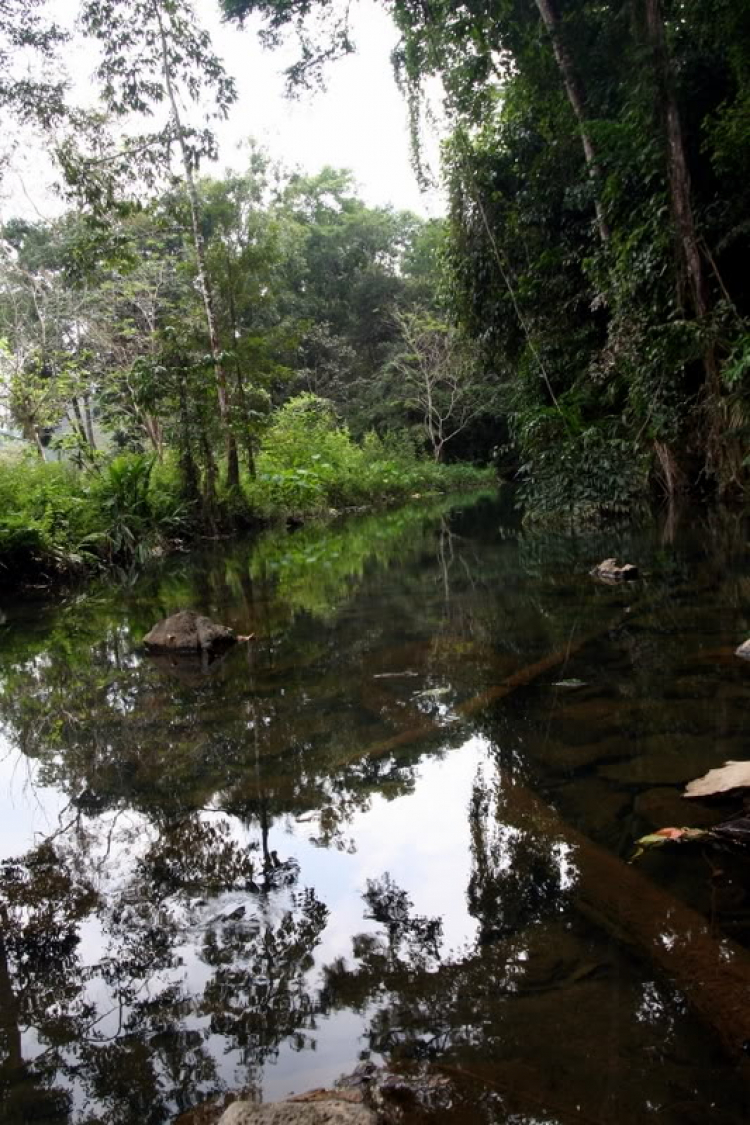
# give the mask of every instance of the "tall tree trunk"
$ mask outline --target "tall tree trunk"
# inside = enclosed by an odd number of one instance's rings
[[[204,463],[204,480],[202,494],[204,521],[214,535],[217,530],[217,508],[216,485],[217,469],[210,443],[204,427],[201,425],[199,442]]]
[[[4,1041],[5,1065],[12,1071],[18,1071],[23,1065],[22,1038],[19,1020],[19,1008],[17,999],[13,991],[5,943],[2,931],[0,929],[0,1036]],[[8,928],[7,914],[3,919],[3,930]]]
[[[691,195],[691,183],[666,36],[661,0],[645,0],[646,32],[653,62],[655,83],[664,133],[669,194],[679,263],[679,295],[682,305],[700,321],[706,320],[711,310],[711,301],[705,265],[697,233]],[[727,433],[732,429],[723,400],[720,371],[715,344],[709,339],[703,354],[704,383],[703,408],[707,424],[696,427],[701,437],[700,453],[708,471],[715,479],[721,492],[733,484],[740,485],[744,474],[744,450],[740,442]]]
[[[692,205],[690,177],[685,153],[681,123],[672,77],[660,0],[645,0],[646,26],[652,57],[665,134],[667,170],[671,205],[680,257],[688,280],[692,306],[696,316],[701,319],[708,312],[709,302],[705,273],[696,231]]]
[[[227,472],[226,482],[229,491],[239,490],[239,465],[237,445],[231,426],[226,373],[222,359],[217,323],[213,291],[207,267],[204,238],[200,227],[200,205],[189,151],[187,145],[171,74],[167,38],[159,0],[154,6],[159,29],[164,79],[172,117],[180,150],[190,209],[193,241],[198,271],[198,282],[203,302],[210,349],[215,373],[220,418],[226,442]]]
[[[45,449],[42,442],[40,430],[38,426],[33,426],[33,436],[36,446],[38,456],[42,461],[46,461]]]
[[[584,89],[565,41],[559,12],[556,5],[556,0],[534,0],[551,40],[554,54],[568,99],[577,120],[589,178],[593,187],[594,204],[599,235],[603,244],[608,244],[611,235],[601,197],[601,175],[600,166],[586,111],[586,101]]]

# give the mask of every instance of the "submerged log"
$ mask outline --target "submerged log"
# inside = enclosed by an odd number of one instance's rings
[[[547,672],[565,665],[570,658],[589,644],[599,639],[630,618],[627,611],[603,627],[589,632],[569,641],[566,646],[537,661],[525,666],[496,685],[490,687],[466,701],[457,708],[457,713],[464,718],[482,711],[491,703],[499,700],[532,683]],[[355,752],[338,764],[343,766],[363,758],[371,759],[384,756],[400,748],[446,734],[446,728],[425,716],[419,723],[401,731],[391,737],[378,741],[364,750]]]
[[[515,826],[549,838],[550,845],[560,841],[572,849],[571,859],[578,871],[571,892],[573,904],[587,917],[645,959],[676,985],[695,1013],[714,1029],[721,1043],[731,1058],[743,1058],[750,1048],[750,958],[746,950],[724,937],[714,937],[708,922],[702,916],[564,821],[561,816],[527,787],[501,771],[500,782],[505,812]]]
[[[501,772],[501,782],[508,811],[538,833],[543,831],[552,843],[560,840],[572,848],[579,877],[572,892],[574,905],[598,926],[628,945],[678,987],[695,1013],[714,1029],[727,1054],[749,1066],[746,1056],[750,1049],[750,954],[727,938],[715,938],[705,918],[570,825],[530,789]],[[566,663],[570,657],[626,620],[624,613],[606,627],[586,634],[559,650],[523,668],[503,682],[480,693],[457,708],[466,717],[528,685],[547,672]],[[446,735],[446,729],[436,724],[426,729],[424,725],[405,730],[347,758],[341,766],[362,758],[380,757],[399,748]]]

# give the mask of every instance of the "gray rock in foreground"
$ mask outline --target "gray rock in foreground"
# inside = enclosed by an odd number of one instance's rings
[[[237,638],[231,629],[213,622],[208,618],[191,611],[181,611],[156,624],[144,638],[144,646],[155,651],[189,652],[214,651],[236,643]]]
[[[239,1101],[232,1104],[221,1117],[218,1125],[376,1125],[377,1118],[374,1112],[363,1105],[335,1099],[311,1102],[296,1102],[292,1101],[262,1104]]]

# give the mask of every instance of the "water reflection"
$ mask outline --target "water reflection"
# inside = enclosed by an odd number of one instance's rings
[[[0,895],[0,1100],[8,1122],[162,1122],[232,1088],[258,1089],[268,1098],[330,1081],[365,1057],[436,1067],[461,1087],[455,1120],[677,1122],[743,1120],[745,1096],[732,1071],[678,995],[592,917],[587,868],[571,831],[621,854],[649,816],[666,816],[681,781],[737,751],[744,736],[747,668],[729,663],[725,652],[744,623],[742,594],[731,565],[717,577],[715,537],[666,549],[657,535],[534,536],[504,524],[498,507],[445,502],[264,540],[165,564],[123,590],[100,590],[55,606],[15,605],[1,631],[0,713],[9,795],[0,830],[4,859]],[[138,640],[156,618],[191,604],[257,638],[210,667],[143,657]],[[719,898],[698,857],[670,871],[656,856],[648,874],[743,938],[743,894]],[[596,587],[587,577],[589,563],[616,552],[639,560],[648,577],[638,589]],[[495,687],[554,651],[564,654],[552,670],[501,699]],[[535,792],[556,809],[554,822],[540,814]],[[567,659],[582,634],[593,639]]]

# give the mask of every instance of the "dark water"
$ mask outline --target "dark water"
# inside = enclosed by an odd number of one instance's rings
[[[711,824],[726,814],[681,803],[681,785],[728,758],[747,758],[750,667],[730,654],[750,632],[750,583],[745,528],[735,516],[686,516],[681,526],[572,535],[519,532],[503,505],[486,500],[412,508],[166,561],[143,577],[44,603],[0,600],[0,734],[3,782],[0,824],[0,1113],[4,1122],[161,1123],[234,1088],[259,1089],[266,1100],[331,1082],[366,1058],[407,1068],[422,1062],[461,1083],[461,1105],[440,1119],[479,1122],[738,1123],[747,1120],[746,1089],[714,1034],[643,951],[619,943],[610,920],[582,907],[585,840],[627,859],[635,837],[664,824]],[[639,869],[672,902],[688,904],[741,946],[750,940],[750,885],[742,862],[687,850],[645,856]],[[146,658],[138,641],[156,619],[189,605],[256,637],[209,668]],[[586,573],[593,562],[614,554],[643,566],[644,580],[628,588],[599,586]],[[518,793],[541,796],[583,844],[518,811]],[[572,654],[504,698],[491,689],[544,657],[567,650]]]

